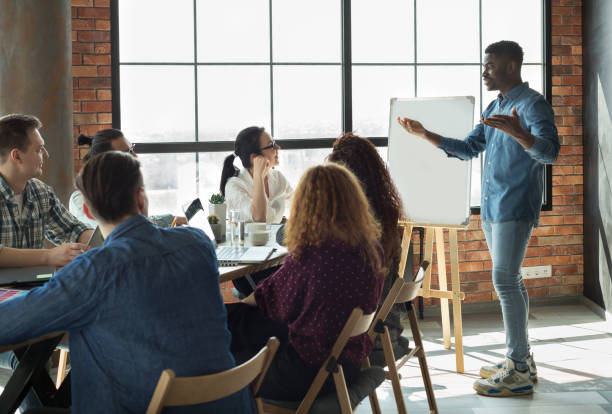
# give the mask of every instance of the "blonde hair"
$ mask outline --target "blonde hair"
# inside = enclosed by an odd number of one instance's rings
[[[290,217],[287,224],[286,239],[287,245],[294,258],[298,260],[303,249],[308,246],[320,247],[326,241],[339,240],[353,247],[358,247],[365,262],[369,264],[376,275],[386,274],[381,257],[381,248],[378,242],[381,232],[380,227],[371,211],[366,197],[358,181],[352,172],[342,165],[331,163],[309,168],[302,177],[294,193]]]

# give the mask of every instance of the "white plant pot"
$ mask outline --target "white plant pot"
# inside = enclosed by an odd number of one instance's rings
[[[209,204],[209,215],[214,214],[219,218],[219,223],[221,228],[220,230],[222,235],[225,236],[226,232],[227,207],[225,203],[221,204]]]

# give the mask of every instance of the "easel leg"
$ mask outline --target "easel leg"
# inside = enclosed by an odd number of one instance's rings
[[[400,259],[398,273],[399,271],[399,277],[403,278],[405,273],[407,258],[410,246],[412,234],[413,225],[405,225],[402,238],[401,249],[401,255]],[[410,271],[412,274],[412,269]]]
[[[450,254],[451,258],[451,277],[453,296],[453,309],[454,331],[455,340],[456,368],[458,373],[464,373],[464,363],[462,333],[462,315],[461,310],[460,287],[458,256],[457,229],[449,229]]]
[[[443,228],[435,228],[436,242],[436,248],[438,268],[439,291],[448,291],[447,283],[444,238]],[[441,298],[440,301],[441,308],[442,326],[444,346],[447,350],[451,348],[450,320],[449,303],[447,298]]]

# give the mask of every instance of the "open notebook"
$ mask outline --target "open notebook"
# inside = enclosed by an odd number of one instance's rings
[[[210,239],[212,240],[216,247],[216,254],[220,266],[231,266],[239,264],[260,263],[265,261],[271,257],[278,249],[278,247],[270,246],[257,246],[243,247],[223,246],[217,247],[215,242],[215,238],[205,212],[199,199],[197,199],[184,208],[185,215],[190,226],[203,230]]]

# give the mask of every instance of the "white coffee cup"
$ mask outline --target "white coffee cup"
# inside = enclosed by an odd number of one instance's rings
[[[246,226],[247,233],[258,232],[266,231],[267,227],[266,223],[252,222],[253,223],[248,223]]]
[[[251,245],[256,246],[260,246],[264,245],[268,242],[269,238],[269,232],[267,231],[256,231],[250,230],[248,236],[249,241]]]

